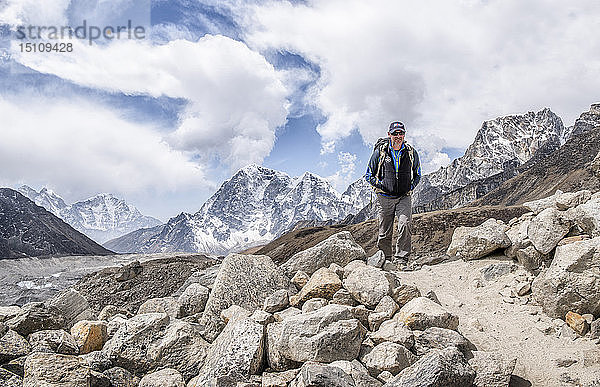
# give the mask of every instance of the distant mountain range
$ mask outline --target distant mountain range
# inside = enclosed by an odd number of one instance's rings
[[[39,192],[24,184],[17,190],[38,205],[43,207],[79,231],[83,233],[98,243],[102,243],[142,228],[152,227],[163,223],[152,217],[142,215],[138,209],[125,201],[107,193],[99,194],[85,200],[69,205],[58,195],[48,188],[42,188]]]
[[[7,188],[0,188],[0,258],[17,258],[35,256],[66,255],[103,255],[112,254],[112,252],[104,248],[73,228],[50,212],[38,205],[17,191]]]
[[[361,179],[354,183],[341,195],[323,178],[308,172],[295,179],[282,172],[252,164],[243,168],[222,184],[216,193],[194,214],[183,213],[169,220],[165,225],[135,232],[108,242],[104,246],[118,252],[145,252],[201,251],[212,254],[224,254],[230,251],[238,251],[253,246],[266,243],[293,228],[296,223],[307,220],[325,221],[329,220],[340,221],[350,214],[359,212],[369,201],[371,189],[367,182]]]

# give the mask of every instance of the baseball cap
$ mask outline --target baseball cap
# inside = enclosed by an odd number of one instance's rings
[[[389,127],[389,131],[387,132],[392,133],[398,131],[405,131],[405,128],[403,123],[399,121],[395,121],[391,123]]]

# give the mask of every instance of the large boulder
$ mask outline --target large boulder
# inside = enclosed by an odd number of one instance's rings
[[[209,295],[209,289],[199,283],[191,283],[183,292],[178,298],[178,301],[181,306],[184,316],[187,316],[203,312],[207,302]]]
[[[364,249],[355,242],[349,231],[343,231],[329,237],[325,240],[312,247],[297,253],[291,257],[288,261],[281,265],[283,272],[291,279],[297,271],[303,271],[309,275],[311,275],[317,270],[322,267],[328,267],[330,264],[335,263],[343,267],[348,263],[354,260],[366,260],[366,255]]]
[[[568,211],[569,215],[580,228],[586,233],[593,237],[597,237],[600,236],[600,198],[596,199],[594,198]]]
[[[458,327],[459,321],[458,317],[448,312],[445,308],[426,297],[419,297],[410,301],[399,310],[394,317],[394,319],[405,324],[409,328],[413,330],[424,330],[431,327],[437,327],[455,330]]]
[[[0,385],[4,387],[22,387],[23,385],[23,381],[21,377],[9,371],[2,368],[0,368]]]
[[[291,387],[359,387],[355,383],[351,376],[338,367],[327,364],[322,364],[310,361],[304,364],[294,380],[288,385]]]
[[[249,380],[250,375],[257,374],[261,368],[264,352],[264,326],[254,321],[250,318],[232,319],[210,347],[204,364],[200,370],[199,375],[192,380],[189,385],[191,387],[208,385],[211,380],[226,376],[241,382]]]
[[[425,354],[434,349],[441,349],[453,346],[460,350],[466,357],[469,354],[471,350],[475,348],[472,343],[458,332],[454,330],[435,327],[430,327],[423,331],[414,331],[415,340],[414,349],[415,353],[420,356]]]
[[[330,363],[330,365],[340,368],[347,374],[351,376],[356,386],[365,387],[380,387],[383,383],[369,375],[367,368],[358,360],[349,361],[345,360],[341,360]]]
[[[391,295],[393,290],[398,285],[396,277],[392,274],[376,267],[365,265],[359,265],[343,280],[343,285],[358,302],[368,307],[375,308],[384,296]]]
[[[169,368],[166,368],[146,375],[140,380],[139,387],[185,387],[185,383],[181,374],[177,370]]]
[[[454,347],[450,347],[440,350],[434,350],[423,356],[415,363],[411,366],[405,369],[384,385],[384,387],[435,387],[439,386],[450,387],[458,387],[471,386],[475,378],[475,372],[465,359],[459,350]]]
[[[59,293],[45,303],[48,305],[57,308],[65,320],[65,328],[70,328],[72,325],[81,320],[90,320],[94,319],[94,314],[87,300],[77,291],[71,288]]]
[[[536,215],[540,213],[544,210],[550,208],[556,208],[556,204],[557,198],[563,194],[562,190],[557,190],[554,195],[544,198],[533,201],[523,203],[523,206],[531,211]]]
[[[80,354],[86,354],[95,351],[100,351],[103,347],[108,338],[108,330],[107,323],[103,321],[98,321],[80,320],[71,329],[71,335],[73,336],[79,347]]]
[[[466,260],[471,260],[478,259],[490,254],[496,250],[508,247],[511,243],[506,233],[508,227],[501,220],[489,219],[479,226],[473,227],[457,227],[453,234],[451,243],[447,251],[448,255],[457,256]]]
[[[328,268],[323,267],[314,272],[306,284],[297,295],[290,297],[290,304],[293,306],[300,305],[304,302],[312,298],[320,298],[331,299],[336,292],[342,288],[342,283],[338,275]]]
[[[373,332],[370,336],[371,340],[376,344],[388,341],[389,342],[394,342],[402,345],[409,349],[413,347],[415,341],[414,334],[404,323],[395,319],[391,319],[383,322],[377,331]]]
[[[592,196],[591,191],[587,190],[583,190],[575,192],[564,193],[556,198],[556,206],[559,210],[564,211],[589,201]]]
[[[156,359],[149,354],[149,349],[153,342],[160,338],[168,325],[170,320],[168,315],[161,313],[151,313],[138,315],[126,321],[118,330],[111,339],[107,341],[102,350],[109,358],[114,365],[120,367],[124,368],[137,374],[144,374],[153,369],[156,365]]]
[[[510,229],[506,231],[506,234],[510,240],[511,244],[510,246],[506,248],[504,252],[507,257],[512,258],[516,258],[516,254],[518,250],[523,249],[531,245],[531,242],[528,238],[528,229],[532,218],[531,214],[521,216],[514,224],[510,225]]]
[[[382,372],[387,371],[393,374],[396,374],[416,362],[418,358],[405,347],[399,344],[391,342],[382,342],[374,347],[371,351],[361,358],[361,362],[365,365],[371,375],[376,377]]]
[[[103,374],[109,381],[111,387],[116,387],[114,386],[123,387],[138,387],[140,381],[139,377],[134,375],[125,369],[120,367],[113,367],[103,372]]]
[[[0,364],[3,364],[20,357],[28,355],[31,351],[31,347],[28,341],[20,335],[14,331],[8,330],[0,339]]]
[[[537,251],[543,254],[548,254],[556,247],[558,243],[569,231],[572,225],[570,217],[564,212],[560,211],[555,208],[547,208],[534,217],[528,227],[528,237]]]
[[[592,239],[573,243],[557,247],[554,258],[550,266],[542,271],[534,280],[532,284],[532,295],[550,317],[565,319],[566,312],[571,311],[581,314],[591,313],[596,316],[600,313],[600,274],[597,269],[600,258],[600,236]]]
[[[34,332],[42,330],[61,329],[66,326],[65,320],[60,311],[57,307],[40,302],[32,302],[34,303],[29,303],[22,307],[18,315],[9,320],[5,323],[8,327],[25,337]]]
[[[351,360],[356,359],[359,353],[361,344],[367,329],[355,318],[350,307],[334,304],[330,304],[312,312],[290,317],[278,323],[269,324],[267,337],[268,343],[268,355],[269,365],[276,370],[285,370],[294,364],[308,361],[331,362],[337,360]]]
[[[25,368],[23,386],[77,387],[104,386],[109,387],[108,380],[103,375],[91,370],[84,359],[76,356],[46,353],[35,353],[27,357],[24,368]]]
[[[20,313],[21,309],[19,306],[0,306],[0,323],[2,323],[11,319],[16,316]]]
[[[291,285],[289,280],[279,269],[267,255],[251,255],[229,254],[223,261],[209,297],[200,323],[205,327],[204,336],[209,341],[213,341],[225,326],[220,317],[221,311],[235,304],[251,311],[262,307],[266,298],[279,289],[289,289]]]
[[[509,359],[505,358],[499,353],[476,351],[472,352],[473,357],[467,361],[476,372],[476,377],[474,381],[474,386],[479,387],[509,387],[512,374],[516,365],[517,359],[514,357]]]
[[[32,348],[32,352],[38,352],[55,353],[69,355],[79,355],[79,348],[75,339],[68,333],[62,330],[45,330],[32,333],[29,337],[29,342]]]

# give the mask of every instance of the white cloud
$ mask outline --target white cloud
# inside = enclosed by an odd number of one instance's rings
[[[300,4],[270,1],[243,7],[234,2],[250,46],[260,50],[283,49],[299,54],[320,66],[322,77],[316,86],[314,102],[329,119],[319,127],[324,151],[333,151],[337,142],[357,127],[365,140],[371,142],[383,135],[390,121],[400,119],[406,123],[409,134],[435,137],[442,140],[425,161],[434,165],[445,160],[439,152],[443,146],[465,148],[473,139],[482,122],[499,116],[550,107],[569,124],[599,98],[600,74],[600,2],[589,0],[570,3],[536,0],[476,1],[448,2],[443,0],[420,2],[389,0],[366,2],[359,0],[315,0]]]
[[[334,174],[325,178],[333,185],[333,186],[338,192],[342,192],[346,189],[349,184],[353,182],[353,178],[355,174],[356,168],[355,163],[357,159],[357,155],[346,152],[338,152],[338,163],[339,167],[338,171]]]
[[[31,97],[22,96],[9,100],[0,96],[0,113],[3,123],[0,127],[0,163],[3,167],[2,174],[3,183],[11,185],[21,183],[53,186],[61,194],[69,193],[78,199],[100,192],[108,192],[125,194],[154,193],[162,194],[185,189],[203,189],[216,184],[208,180],[199,166],[189,160],[190,154],[170,148],[152,128],[143,127],[124,120],[109,108],[80,98],[60,99],[48,99],[38,96]]]
[[[162,95],[189,100],[189,104],[180,119],[180,126],[167,138],[172,147],[197,153],[201,162],[217,157],[235,170],[251,162],[261,163],[269,153],[274,143],[276,129],[285,124],[287,113],[287,91],[274,68],[258,53],[252,51],[244,44],[226,37],[207,35],[196,42],[181,40],[172,41],[164,45],[152,45],[147,42],[127,40],[117,41],[105,46],[89,45],[75,40],[72,54],[49,53],[38,55],[16,52],[16,60],[37,71],[52,74],[85,86],[130,94],[146,94],[157,97]]]

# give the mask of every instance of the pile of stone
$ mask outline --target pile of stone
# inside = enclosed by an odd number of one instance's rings
[[[146,300],[134,316],[109,304],[96,316],[83,297],[72,289],[47,302],[0,308],[0,386],[188,386],[294,386],[508,386],[514,363],[504,362],[494,353],[479,352],[458,330],[459,320],[441,305],[433,291],[423,297],[416,287],[401,283],[394,273],[383,269],[384,261],[380,255],[367,258],[364,251],[352,238],[349,232],[341,232],[313,247],[296,254],[279,267],[267,256],[230,254],[221,262],[216,277],[212,268],[198,274],[172,297]]]
[[[522,204],[531,211],[505,224],[500,220],[490,219],[476,227],[459,227],[455,231],[447,253],[466,260],[478,259],[500,251],[506,256],[515,260],[535,276],[530,287],[522,287],[523,295],[530,290],[534,301],[543,307],[544,312],[551,317],[564,320],[579,335],[589,334],[594,339],[600,338],[600,320],[594,320],[600,313],[600,219],[600,194],[584,190],[567,194],[559,191],[552,196],[539,200]]]

